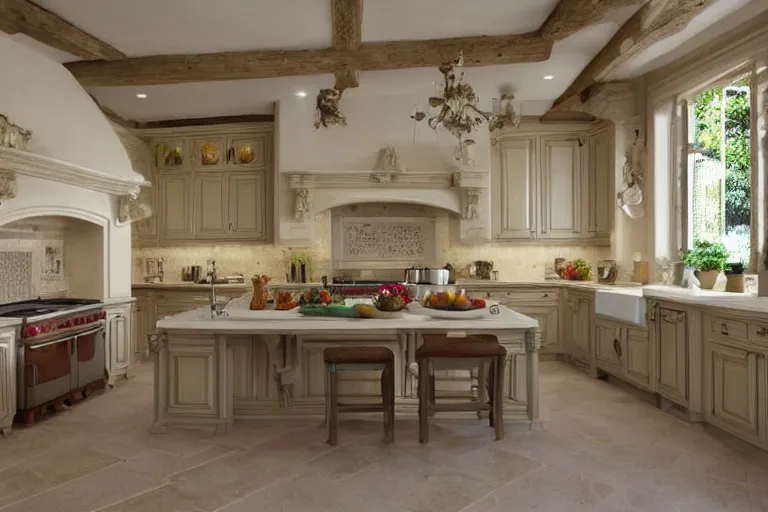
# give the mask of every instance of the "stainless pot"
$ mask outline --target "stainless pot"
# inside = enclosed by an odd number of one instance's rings
[[[404,281],[411,284],[447,285],[449,280],[450,273],[449,270],[443,269],[432,269],[424,267],[413,267],[405,270]]]

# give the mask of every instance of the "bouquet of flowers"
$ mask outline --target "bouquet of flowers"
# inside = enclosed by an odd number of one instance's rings
[[[378,295],[374,299],[374,304],[376,308],[382,311],[399,311],[405,308],[406,305],[412,301],[408,289],[399,284],[393,284],[389,285],[382,285],[379,289]]]

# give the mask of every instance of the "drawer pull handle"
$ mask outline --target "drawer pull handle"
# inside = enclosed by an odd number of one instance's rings
[[[487,292],[486,295],[487,298],[491,298],[492,296],[492,292]]]
[[[548,293],[544,293],[543,296],[543,298],[548,298],[549,296],[549,294]]]
[[[619,340],[618,339],[614,339],[613,344],[614,350],[620,359],[622,357],[622,353],[621,344]]]
[[[720,332],[722,335],[729,335],[729,333],[728,328],[726,323],[721,323],[721,327]]]
[[[764,327],[762,327],[755,333],[760,336],[768,336],[768,328]]]

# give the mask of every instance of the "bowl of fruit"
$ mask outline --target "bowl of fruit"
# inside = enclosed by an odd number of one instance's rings
[[[290,292],[286,292],[280,291],[275,294],[275,310],[284,311],[292,310],[299,306],[299,302],[295,298],[294,294]]]
[[[470,297],[464,290],[458,291],[445,291],[429,292],[425,294],[420,303],[420,314],[436,318],[451,319],[461,318],[466,319],[482,318],[490,314],[497,314],[499,309],[495,305],[488,308],[485,300],[481,298],[476,298]]]

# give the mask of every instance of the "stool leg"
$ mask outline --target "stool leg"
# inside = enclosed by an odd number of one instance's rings
[[[385,443],[390,443],[394,442],[395,389],[394,388],[394,363],[388,363],[385,369],[382,373],[382,386],[384,411],[385,433]]]
[[[496,375],[497,367],[496,360],[495,358],[491,360],[490,365],[489,378],[487,384],[487,388],[489,400],[490,407],[489,418],[489,426],[494,428],[495,424],[495,386],[497,379]]]
[[[335,367],[329,366],[329,386],[330,390],[329,397],[330,402],[329,409],[328,436],[327,443],[332,446],[336,445],[338,441],[338,404],[337,389],[338,383],[337,379],[338,373]]]
[[[419,361],[419,419],[419,443],[425,443],[429,442],[429,417],[428,410],[430,398],[429,393],[429,362],[426,358]]]
[[[482,418],[482,407],[486,404],[487,400],[486,385],[487,378],[486,373],[486,365],[484,361],[482,361],[478,369],[478,384],[477,388],[478,392],[478,404],[477,417],[480,421]]]
[[[504,369],[506,360],[506,356],[498,356],[496,359],[496,379],[494,385],[495,389],[494,390],[493,409],[495,413],[495,429],[496,441],[504,439],[504,421],[503,416],[504,394],[503,386],[504,380]]]
[[[430,368],[429,381],[430,390],[429,409],[429,416],[431,417],[435,415],[436,393],[436,378],[434,374]]]

